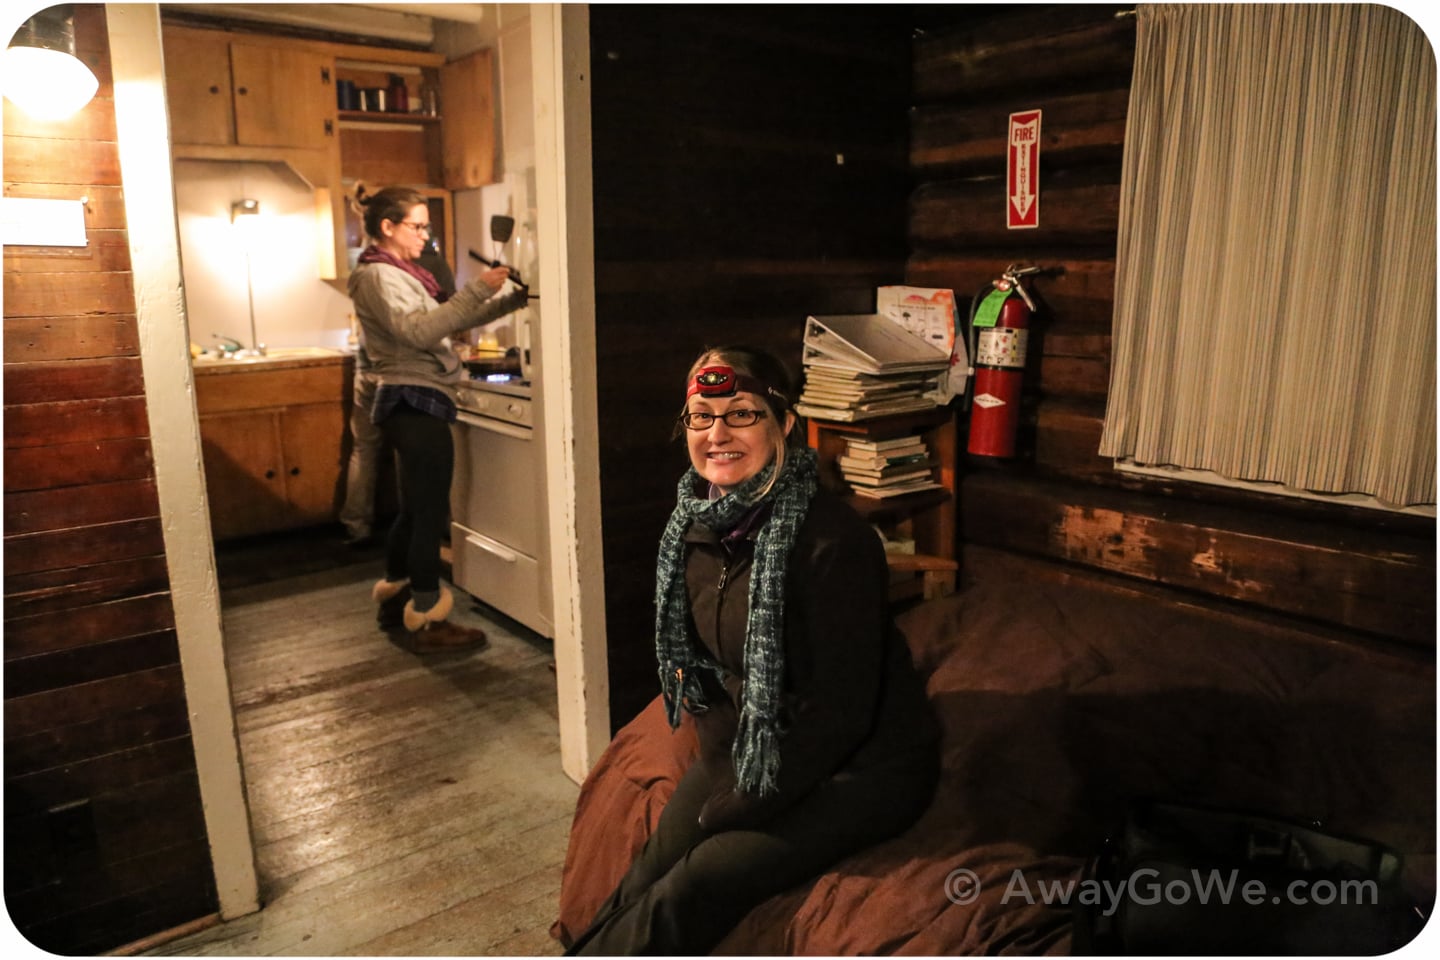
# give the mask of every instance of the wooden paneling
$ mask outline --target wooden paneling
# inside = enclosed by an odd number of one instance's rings
[[[4,111],[5,196],[85,200],[86,248],[6,247],[4,287],[4,659],[6,903],[15,926],[36,947],[59,954],[97,954],[215,910],[216,902],[183,687],[155,485],[115,131],[104,6],[76,5],[77,52],[101,80],[97,95],[74,119],[42,125],[13,110]]]
[[[9,659],[74,648],[173,627],[173,616],[168,593],[131,598],[84,608],[7,619],[6,630],[5,659]]]
[[[1382,637],[1433,647],[1435,632],[1433,539],[1402,540],[1355,530],[1337,534],[1311,523],[1261,516],[1242,509],[990,473],[971,476],[963,491],[961,535],[969,542],[1121,574],[1314,619]]]
[[[163,533],[158,516],[109,524],[96,524],[27,535],[12,535],[6,537],[4,564],[7,595],[19,591],[17,577],[27,574],[49,573],[58,577],[63,570],[75,575],[84,566],[123,560],[135,561],[163,553]]]
[[[910,159],[915,186],[910,198],[908,284],[953,288],[964,309],[1011,262],[1033,263],[1046,268],[1029,286],[1041,305],[1032,331],[1018,459],[1007,463],[973,457],[962,485],[962,562],[994,563],[996,557],[1023,558],[1028,569],[1087,570],[1213,605],[1229,605],[1257,617],[1277,612],[1328,624],[1351,639],[1373,637],[1434,647],[1435,521],[1228,488],[1118,473],[1098,452],[1109,385],[1120,173],[1134,39],[1134,17],[1115,18],[1113,8],[1074,6],[939,9],[915,40]],[[1039,229],[1007,231],[1004,220],[1005,128],[1010,111],[1042,108]]]
[[[153,464],[148,436],[144,438],[20,447],[6,450],[4,473],[6,489],[19,492],[67,486],[93,484],[113,480],[142,479],[153,475]]]
[[[1108,162],[1120,157],[1123,147],[1129,92],[1123,88],[1089,93],[1039,97],[1027,96],[1007,102],[997,102],[995,97],[985,98],[983,107],[967,103],[916,107],[912,115],[910,153],[911,170],[925,177],[971,173],[1003,173],[1006,167],[1009,113],[1035,109],[1043,111],[1041,150],[1046,161],[1071,166],[1086,162]]]
[[[1090,5],[1009,5],[967,14],[962,10],[954,11],[955,24],[925,32],[916,39],[914,54],[914,88],[917,101],[963,102],[970,100],[1027,93],[1054,94],[1082,87],[1102,89],[1128,85],[1134,54],[1135,17],[1118,15],[1118,7]]]
[[[78,442],[147,437],[148,427],[146,405],[143,397],[123,397],[86,401],[40,403],[6,408],[4,416],[5,445],[10,448],[50,446]]]
[[[803,321],[808,314],[873,311],[876,286],[901,281],[906,251],[906,149],[910,40],[906,18],[879,7],[596,6],[591,8],[592,129],[595,218],[597,388],[612,725],[622,725],[655,694],[653,647],[653,574],[656,546],[687,460],[671,434],[685,372],[703,347],[749,341],[777,352],[798,375]]]
[[[112,482],[87,486],[4,494],[4,525],[7,536],[115,522],[133,518],[158,516],[158,501],[153,478],[147,477],[135,480]]]
[[[57,142],[42,137],[10,135],[5,135],[5,178],[18,182],[59,183],[81,185],[118,185],[120,181],[118,153],[114,142],[92,141],[63,141],[65,149],[57,149]]]

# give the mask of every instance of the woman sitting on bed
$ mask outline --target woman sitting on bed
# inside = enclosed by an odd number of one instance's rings
[[[666,805],[654,833],[570,954],[707,954],[756,904],[812,877],[850,853],[900,833],[917,819],[932,797],[938,766],[935,723],[908,651],[887,610],[887,567],[879,537],[848,505],[817,487],[816,454],[799,445],[789,377],[779,360],[758,350],[734,346],[708,351],[690,369],[677,433],[685,433],[692,467],[680,481],[677,504],[661,540],[657,570],[657,653],[662,691],[672,728],[688,710],[695,724],[700,751]]]

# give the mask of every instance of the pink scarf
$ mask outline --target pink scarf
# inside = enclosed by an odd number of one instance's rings
[[[402,269],[420,282],[428,295],[443,303],[449,297],[441,288],[438,282],[431,272],[413,262],[400,259],[390,252],[372,244],[361,253],[358,259],[359,263],[386,263]]]

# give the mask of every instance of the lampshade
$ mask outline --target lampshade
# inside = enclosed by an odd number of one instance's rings
[[[231,216],[232,222],[237,221],[240,216],[257,215],[259,212],[259,201],[252,199],[241,199],[232,203],[231,212]]]
[[[98,81],[86,65],[76,58],[72,4],[47,8],[37,13],[24,23],[16,33],[0,64],[0,86],[5,97],[33,119],[52,121],[68,118],[87,104],[98,89]]]

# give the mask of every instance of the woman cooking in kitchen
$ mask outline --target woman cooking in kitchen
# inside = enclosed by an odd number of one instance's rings
[[[526,305],[527,290],[510,282],[508,268],[496,265],[447,298],[434,276],[415,261],[423,254],[430,231],[428,204],[419,192],[405,187],[390,187],[371,195],[356,190],[369,243],[347,281],[372,371],[379,379],[371,417],[399,458],[400,509],[387,538],[384,577],[372,588],[380,627],[394,631],[416,652],[481,648],[486,641],[483,631],[448,622],[454,601],[450,589],[440,581],[440,550],[447,517],[454,458],[450,424],[457,418],[455,385],[465,377],[464,365],[452,349],[450,336],[493,321]]]
[[[691,465],[678,486],[677,503],[660,542],[656,579],[656,647],[661,689],[672,727],[687,713],[694,724],[700,752],[676,786],[652,834],[591,924],[569,947],[570,955],[708,954],[754,905],[817,874],[846,855],[897,834],[913,823],[931,799],[938,770],[937,729],[905,640],[891,621],[887,605],[888,572],[880,538],[850,507],[818,486],[815,453],[798,443],[792,384],[781,361],[757,349],[734,347],[706,351],[689,370],[677,432],[685,435]]]

